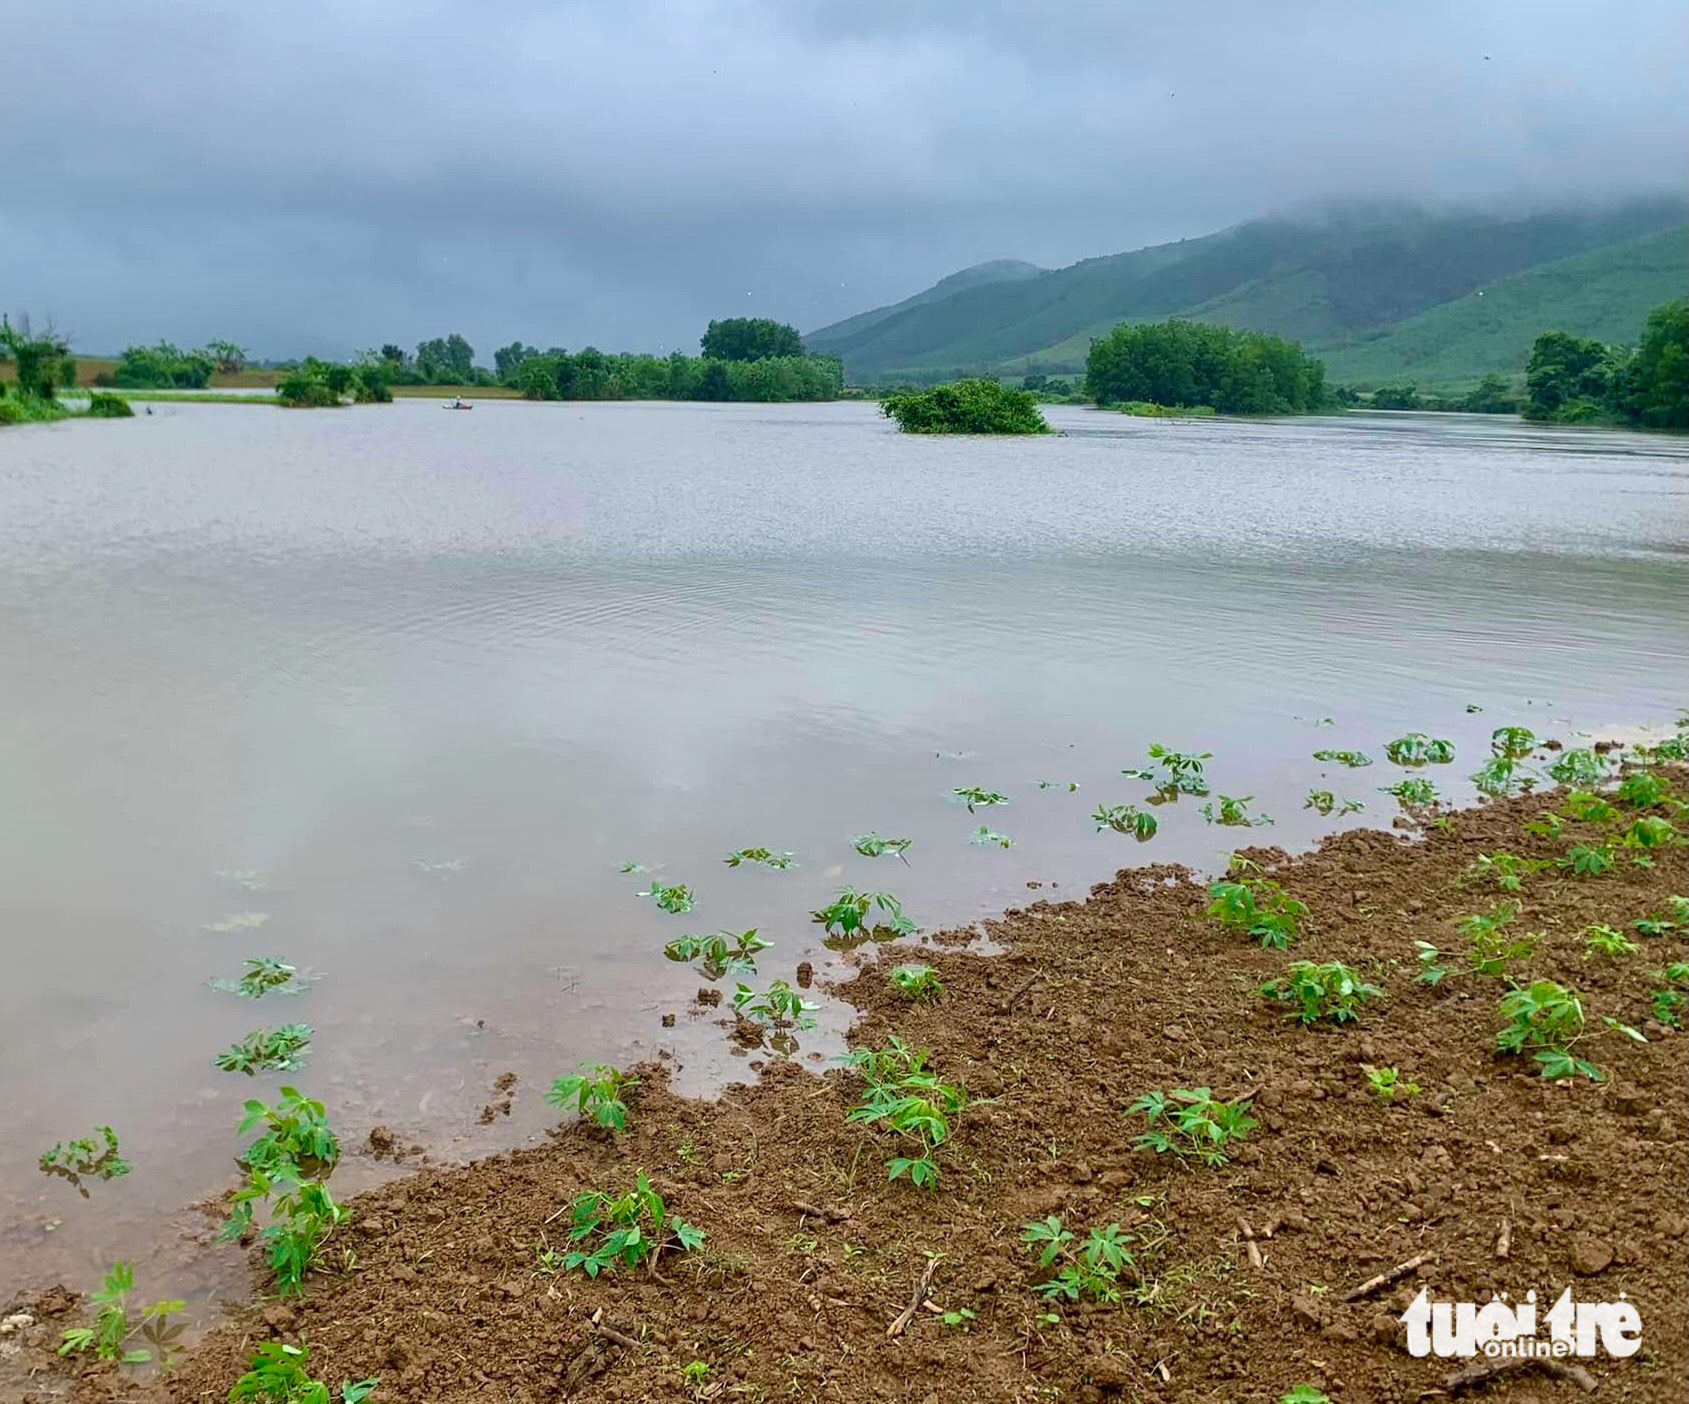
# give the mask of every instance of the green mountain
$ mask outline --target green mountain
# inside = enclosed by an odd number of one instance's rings
[[[1650,306],[1681,294],[1689,278],[1689,248],[1679,230],[1689,212],[1683,200],[1661,197],[1595,209],[1542,211],[1522,216],[1418,208],[1400,204],[1356,204],[1258,219],[1209,236],[1091,260],[1064,269],[986,280],[959,275],[913,298],[810,333],[805,342],[812,351],[840,355],[854,380],[927,379],[972,371],[1081,370],[1090,339],[1124,320],[1155,320],[1175,316],[1278,333],[1330,353],[1333,379],[1360,378],[1341,358],[1354,355],[1357,366],[1379,368],[1412,353],[1421,385],[1473,378],[1471,368],[1492,351],[1501,361],[1478,369],[1512,369],[1537,332],[1553,328],[1632,340]],[[1476,296],[1485,292],[1483,316],[1422,330],[1418,320]],[[1503,313],[1492,317],[1487,303],[1504,282]],[[1542,275],[1521,293],[1510,286],[1528,272]],[[1551,265],[1594,260],[1554,276]],[[1386,342],[1398,330],[1410,338],[1393,351]],[[1476,338],[1469,353],[1460,349],[1464,336]],[[1537,322],[1551,313],[1576,320]]]
[[[857,315],[825,328],[826,334],[836,337],[853,337],[908,309],[943,300],[967,288],[995,282],[1019,281],[1040,276],[1048,271],[1035,265],[1017,260],[996,260],[975,265],[947,276],[931,287],[901,302]]]

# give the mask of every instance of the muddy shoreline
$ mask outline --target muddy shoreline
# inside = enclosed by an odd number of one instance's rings
[[[1194,1399],[1269,1401],[1307,1381],[1343,1404],[1410,1404],[1466,1363],[1411,1357],[1398,1316],[1423,1286],[1438,1300],[1484,1302],[1494,1293],[1633,1302],[1644,1326],[1635,1356],[1581,1360],[1606,1399],[1681,1401],[1689,1387],[1689,1043],[1652,1017],[1653,971],[1685,957],[1685,931],[1637,938],[1630,925],[1685,889],[1682,848],[1593,877],[1546,869],[1524,881],[1518,927],[1543,933],[1520,977],[1555,979],[1583,994],[1592,1033],[1579,1048],[1607,1077],[1549,1082],[1495,1049],[1501,982],[1474,975],[1418,984],[1415,940],[1460,949],[1454,923],[1508,895],[1462,875],[1486,852],[1553,860],[1597,831],[1574,821],[1556,838],[1523,829],[1551,803],[1542,795],[1463,810],[1413,835],[1355,829],[1302,856],[1247,850],[1310,910],[1304,935],[1282,954],[1206,918],[1207,891],[1182,867],[1129,868],[1079,902],[1034,901],[985,926],[1001,955],[973,954],[971,932],[940,939],[926,956],[945,984],[938,1002],[912,1005],[886,983],[896,947],[836,989],[860,1011],[851,1046],[882,1048],[893,1035],[930,1052],[930,1067],[976,1097],[939,1153],[936,1190],[886,1180],[892,1137],[846,1120],[862,1080],[844,1069],[820,1077],[764,1052],[751,1055],[763,1078],[704,1103],[669,1093],[660,1065],[642,1069],[624,1134],[568,1126],[550,1144],[412,1176],[355,1198],[303,1300],[254,1307],[211,1332],[169,1375],[150,1381],[92,1364],[70,1372],[50,1351],[78,1309],[49,1294],[23,1344],[41,1370],[23,1399],[223,1401],[259,1339],[308,1340],[313,1373],[332,1383],[378,1375],[380,1404],[470,1401],[756,1399],[867,1401]],[[542,1253],[564,1248],[568,1202],[586,1189],[625,1191],[642,1169],[674,1212],[707,1234],[702,1249],[596,1279],[543,1267]],[[1201,1086],[1251,1102],[1258,1124],[1224,1165],[1209,1167],[1132,1146],[1145,1121],[1124,1110],[1147,1091]],[[1054,1214],[1078,1234],[1116,1222],[1131,1238],[1120,1303],[1045,1301],[1022,1226]],[[1304,1029],[1258,991],[1296,958],[1346,962],[1387,992],[1350,1025]],[[1483,1398],[1574,1398],[1577,1384],[1530,1369],[1476,1386]],[[1619,958],[1587,953],[1583,932],[1597,922],[1631,934],[1641,950]],[[1390,1066],[1420,1090],[1385,1102],[1365,1071]],[[1384,1287],[1346,1301],[1362,1282],[1417,1257],[1420,1265]],[[1604,1015],[1638,1028],[1646,1044],[1603,1027]]]

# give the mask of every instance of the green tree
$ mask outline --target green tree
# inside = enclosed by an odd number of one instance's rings
[[[231,341],[223,340],[215,340],[207,343],[204,351],[214,359],[216,372],[229,375],[237,374],[245,368],[248,354],[247,349]]]
[[[1414,410],[1422,407],[1422,401],[1415,382],[1409,381],[1401,385],[1385,385],[1377,387],[1372,393],[1370,402],[1371,408],[1383,410]]]
[[[1608,349],[1599,341],[1575,337],[1565,332],[1551,331],[1536,337],[1527,367],[1525,417],[1537,420],[1590,417],[1585,406],[1597,408],[1606,402],[1612,379]]]
[[[1461,408],[1470,413],[1507,414],[1518,412],[1519,404],[1506,382],[1499,375],[1487,374],[1476,388],[1469,392],[1461,401]]]
[[[1208,406],[1225,413],[1252,414],[1306,413],[1321,408],[1326,398],[1323,363],[1306,355],[1297,343],[1258,333],[1241,333],[1210,325],[1174,319],[1158,324],[1121,324],[1105,337],[1093,340],[1087,359],[1086,390],[1099,405],[1145,403],[1171,407]]]
[[[1689,429],[1689,300],[1681,299],[1656,307],[1648,317],[1637,352],[1625,369],[1618,406],[1628,421],[1650,427]]]
[[[59,388],[74,385],[75,363],[69,353],[69,342],[49,325],[43,332],[34,333],[26,316],[14,326],[8,318],[0,317],[0,359],[15,362],[18,391],[21,395],[51,401]]]
[[[473,347],[460,334],[452,333],[446,337],[427,340],[418,345],[415,359],[418,370],[430,384],[469,384],[474,382],[475,375]]]
[[[510,383],[519,368],[525,361],[541,354],[538,348],[526,346],[518,340],[494,351],[494,373],[501,383]]]
[[[130,388],[206,388],[216,368],[215,357],[203,350],[183,350],[163,340],[151,346],[130,346],[123,351],[115,375],[117,385]]]
[[[793,327],[764,318],[733,318],[711,321],[701,341],[703,357],[731,361],[747,361],[784,357],[801,357],[804,353],[801,337]]]

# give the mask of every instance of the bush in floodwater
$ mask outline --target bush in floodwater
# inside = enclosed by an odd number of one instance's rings
[[[1158,832],[1158,821],[1155,816],[1130,804],[1113,805],[1100,804],[1092,817],[1098,833],[1108,830],[1123,834],[1129,834],[1141,843],[1147,841]]]
[[[92,391],[85,414],[90,417],[107,418],[134,417],[134,410],[126,398],[110,393]]]
[[[1428,764],[1446,764],[1454,760],[1455,750],[1453,742],[1443,738],[1431,738],[1427,734],[1415,732],[1404,735],[1386,743],[1384,749],[1387,756],[1393,763],[1406,767],[1416,767]]]
[[[837,898],[827,906],[811,912],[812,919],[824,925],[827,931],[848,935],[867,930],[870,911],[877,908],[887,919],[885,924],[899,935],[912,935],[916,928],[912,920],[906,917],[897,898],[887,892],[863,892],[848,886],[841,889]]]
[[[93,1136],[56,1144],[38,1158],[38,1164],[43,1173],[67,1179],[75,1186],[83,1198],[90,1197],[81,1182],[85,1178],[96,1178],[104,1181],[130,1174],[132,1167],[120,1154],[118,1136],[110,1126],[101,1125],[94,1128],[95,1135],[101,1139],[98,1143]]]
[[[899,391],[886,396],[881,405],[882,415],[895,420],[901,432],[924,434],[1043,434],[1050,430],[1031,392],[1007,389],[994,379],[965,379],[922,391]]]
[[[590,1121],[603,1128],[619,1131],[626,1130],[628,1109],[623,1096],[624,1090],[638,1084],[640,1080],[608,1065],[589,1065],[584,1071],[557,1078],[544,1096],[546,1103],[563,1108],[573,1105],[581,1121]]]
[[[139,1322],[131,1323],[128,1316],[128,1296],[134,1285],[133,1265],[119,1261],[108,1270],[101,1289],[93,1293],[90,1300],[97,1309],[94,1326],[63,1330],[58,1355],[92,1353],[97,1360],[140,1364],[151,1360],[155,1349],[161,1364],[167,1364],[186,1323],[170,1324],[169,1318],[185,1311],[184,1300],[158,1301],[144,1308]],[[138,1334],[154,1349],[127,1345]]]

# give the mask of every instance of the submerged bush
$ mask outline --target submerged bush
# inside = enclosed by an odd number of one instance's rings
[[[1006,389],[994,379],[970,379],[921,391],[893,392],[882,401],[882,414],[895,420],[902,432],[931,434],[944,433],[977,434],[1036,434],[1050,431],[1031,392]]]
[[[134,410],[126,399],[117,395],[95,391],[91,393],[86,414],[91,417],[102,417],[113,418],[134,417]]]

